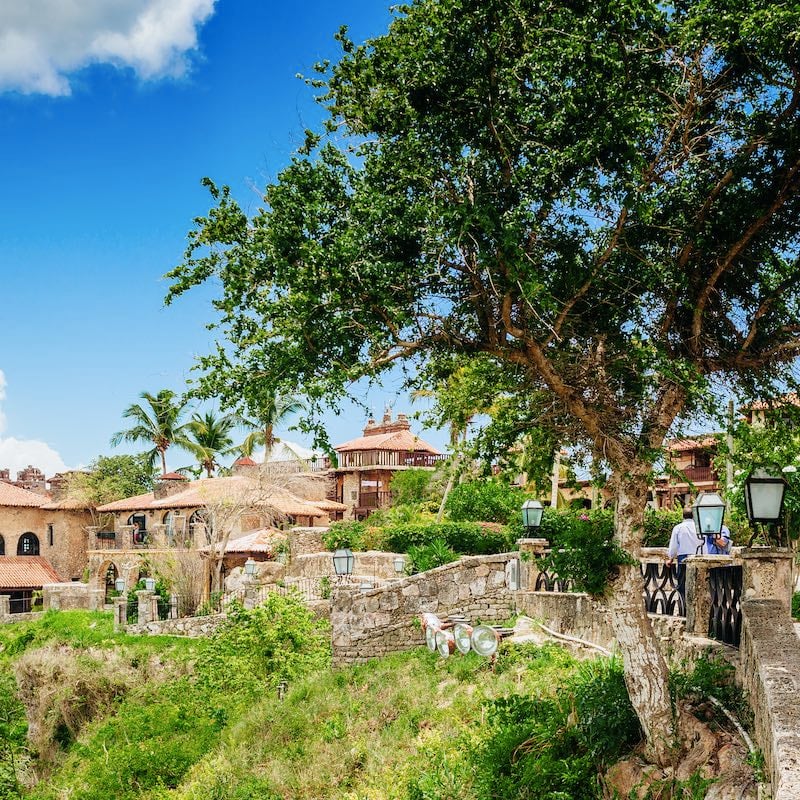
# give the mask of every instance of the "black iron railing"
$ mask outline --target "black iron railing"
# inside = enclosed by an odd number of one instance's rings
[[[740,640],[742,616],[740,602],[742,590],[742,565],[731,565],[709,569],[709,585],[711,596],[711,604],[708,633],[709,637],[716,639],[730,645],[738,647]]]
[[[652,614],[686,617],[685,599],[678,589],[677,565],[668,565],[663,562],[644,562],[640,564],[644,587],[643,591],[647,612]]]

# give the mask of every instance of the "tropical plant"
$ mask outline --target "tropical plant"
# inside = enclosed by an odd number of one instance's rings
[[[239,449],[243,456],[252,456],[256,448],[263,446],[265,451],[263,460],[267,461],[274,448],[281,440],[274,435],[275,428],[292,416],[304,408],[303,403],[290,395],[262,394],[257,408],[253,417],[243,422],[246,427],[254,429],[252,433],[247,436]]]
[[[145,391],[140,395],[145,404],[135,403],[127,407],[123,412],[123,418],[132,420],[133,424],[130,428],[115,433],[111,438],[111,444],[115,447],[124,442],[153,444],[153,447],[146,454],[149,463],[153,466],[160,457],[162,474],[166,474],[166,451],[171,446],[177,446],[191,451],[187,425],[182,419],[187,403],[174,392],[163,388],[155,395]]]
[[[188,440],[187,447],[197,459],[201,468],[205,470],[208,477],[212,477],[215,470],[219,467],[218,458],[236,451],[233,441],[232,433],[240,422],[236,416],[231,414],[219,416],[211,410],[202,415],[196,412],[192,415],[192,419],[187,424]]]

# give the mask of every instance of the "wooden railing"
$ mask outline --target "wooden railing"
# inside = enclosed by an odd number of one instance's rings
[[[390,505],[392,500],[392,492],[388,491],[378,491],[374,492],[361,492],[359,495],[358,508],[373,509],[386,507]]]
[[[718,473],[711,467],[689,466],[680,471],[685,477],[688,482],[701,482],[718,481]]]
[[[339,459],[339,468],[376,467],[434,467],[447,456],[440,454],[436,455],[425,453],[408,451],[370,450],[372,451],[357,451],[341,453]]]

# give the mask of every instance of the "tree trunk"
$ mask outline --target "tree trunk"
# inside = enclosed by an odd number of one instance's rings
[[[647,478],[615,475],[613,481],[616,490],[615,535],[618,544],[636,560],[636,565],[623,565],[612,585],[608,604],[612,625],[623,661],[625,680],[631,702],[644,732],[648,759],[661,766],[669,766],[676,758],[674,717],[668,687],[668,669],[645,609],[639,563],[647,492]]]
[[[165,455],[165,449],[158,449],[161,457],[162,467],[162,476],[167,474],[166,462]]]

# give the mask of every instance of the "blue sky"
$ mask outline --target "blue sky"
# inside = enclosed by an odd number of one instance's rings
[[[0,9],[0,271],[0,466],[16,470],[30,462],[48,471],[87,464],[95,455],[112,453],[108,438],[125,425],[120,413],[144,390],[182,389],[195,356],[210,350],[211,287],[202,288],[164,309],[164,273],[180,261],[193,218],[209,209],[209,198],[199,182],[204,175],[231,186],[236,197],[250,210],[260,205],[259,191],[287,162],[306,129],[321,119],[310,89],[295,76],[322,58],[336,58],[335,30],[346,23],[357,41],[384,32],[391,17],[384,2],[364,0],[333,4],[314,0],[295,6],[255,0],[88,0],[66,5],[57,0],[32,0]],[[334,442],[358,435],[365,418],[360,410],[346,409],[343,415],[330,418],[329,433]],[[365,398],[378,414],[393,392],[389,385]],[[441,446],[446,434],[428,431],[425,438]],[[189,458],[173,453],[169,467],[182,466]],[[405,399],[397,400],[395,411],[414,411]]]

